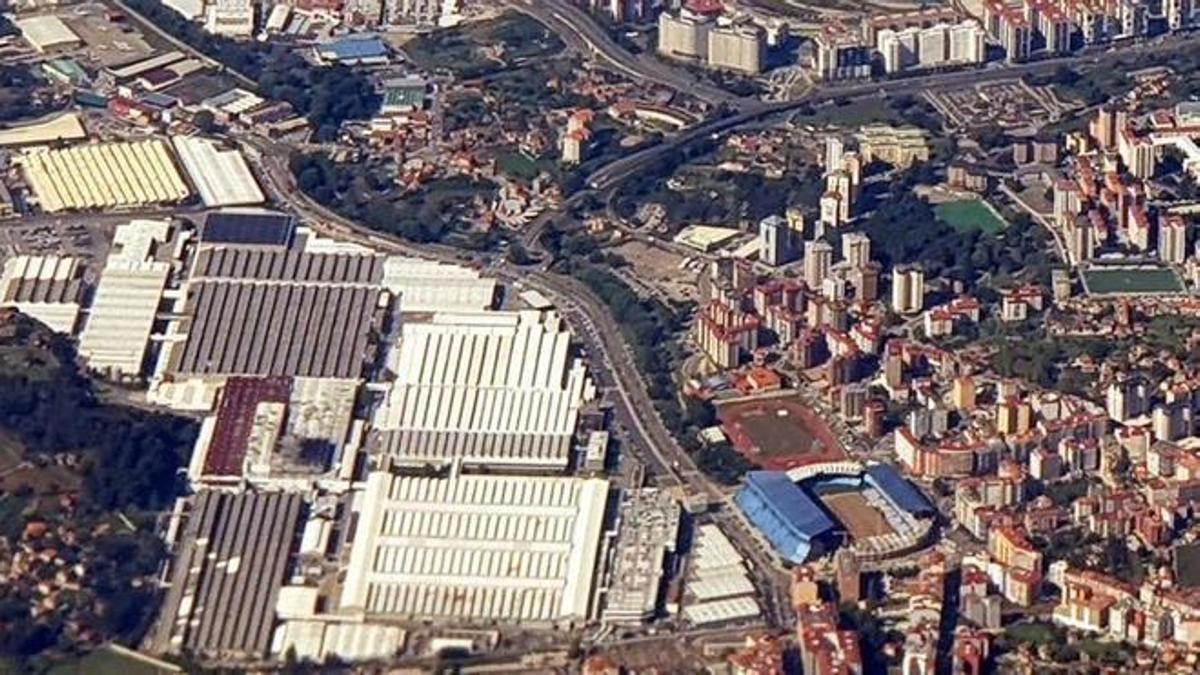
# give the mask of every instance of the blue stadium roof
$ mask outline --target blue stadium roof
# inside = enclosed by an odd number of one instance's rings
[[[934,509],[925,496],[901,476],[892,466],[884,464],[876,464],[866,468],[867,480],[898,508],[917,516],[925,516],[934,514]]]
[[[746,482],[737,495],[737,502],[747,517],[763,534],[782,556],[795,562],[804,562],[813,547],[813,541],[836,527],[820,506],[802,489],[790,480],[785,472],[758,471],[748,474]]]
[[[354,62],[373,59],[385,58],[388,54],[387,47],[381,39],[374,37],[353,37],[342,39],[319,46],[318,50],[322,58],[344,62]]]

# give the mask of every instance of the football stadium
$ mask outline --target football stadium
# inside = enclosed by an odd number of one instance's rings
[[[847,460],[809,464],[789,471],[758,471],[750,473],[736,497],[736,502],[748,520],[784,560],[799,564],[828,554],[838,547],[848,546],[860,561],[880,560],[909,553],[926,545],[933,528],[935,509],[920,491],[908,482],[889,464],[863,464]]]

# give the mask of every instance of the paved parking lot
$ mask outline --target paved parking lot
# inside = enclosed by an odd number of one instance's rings
[[[88,262],[103,260],[107,253],[114,226],[104,222],[85,222],[81,219],[52,221],[41,220],[33,224],[24,224],[19,221],[0,224],[0,261],[16,255],[65,255],[81,257]]]

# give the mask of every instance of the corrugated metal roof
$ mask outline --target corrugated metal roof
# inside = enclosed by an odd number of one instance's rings
[[[818,504],[783,472],[763,471],[754,471],[747,476],[747,486],[756,490],[775,514],[798,532],[810,538],[815,538],[835,527],[835,523],[829,518]]]
[[[221,149],[215,141],[205,138],[177,136],[172,141],[186,171],[199,192],[202,200],[206,206],[214,207],[259,204],[265,200],[263,193],[245,160],[238,149]]]
[[[290,245],[295,231],[295,219],[287,214],[263,210],[212,211],[206,215],[200,227],[200,240],[202,244],[237,244],[286,247]]]
[[[325,44],[318,47],[319,52],[324,59],[342,61],[355,61],[367,59],[376,59],[386,57],[388,53],[387,47],[381,39],[373,37],[351,37]]]
[[[457,457],[472,463],[566,465],[580,407],[591,394],[585,365],[570,355],[570,336],[555,314],[490,312],[439,316],[433,322],[405,324],[399,351],[390,367],[397,379],[375,418],[384,451],[403,461],[448,461]]]
[[[447,479],[397,476],[378,471],[369,476],[340,605],[347,610],[361,609],[371,616],[403,618],[544,623],[586,619],[591,615],[597,556],[607,502],[608,482],[601,479],[467,475]]]
[[[90,367],[99,370],[108,370],[127,375],[137,375],[141,370],[158,307],[170,269],[169,263],[118,259],[109,261],[102,273],[88,319],[80,338],[80,354],[86,358]]]
[[[913,486],[904,479],[892,466],[884,464],[876,464],[866,468],[867,479],[898,508],[917,516],[930,515],[934,512],[933,507],[925,497]]]
[[[278,492],[237,494],[202,490],[198,495],[171,573],[171,583],[153,642],[156,650],[220,658],[263,658],[270,648],[277,596],[284,581],[291,550],[304,508],[303,496]]]

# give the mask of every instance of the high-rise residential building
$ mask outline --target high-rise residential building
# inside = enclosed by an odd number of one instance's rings
[[[1082,206],[1082,201],[1079,186],[1064,178],[1054,182],[1054,214],[1056,225],[1064,227],[1074,220],[1079,213]]]
[[[1193,0],[1163,0],[1162,5],[1163,10],[1162,12],[1166,19],[1169,31],[1180,30],[1193,24],[1195,19],[1195,4]]]
[[[820,33],[814,38],[815,50],[813,65],[817,79],[828,81],[870,77],[873,58],[873,44],[865,44],[859,34],[832,24],[823,27]]]
[[[708,33],[708,65],[713,68],[728,70],[749,74],[756,74],[762,71],[765,58],[766,39],[764,30],[755,24],[739,24],[734,26],[713,28]]]
[[[645,21],[652,17],[658,4],[649,0],[590,0],[588,4],[592,11],[603,14],[616,23],[639,22]]]
[[[1095,243],[1092,222],[1086,215],[1082,214],[1075,218],[1069,229],[1067,241],[1068,251],[1073,262],[1077,264],[1090,260],[1093,256]]]
[[[949,50],[948,29],[945,24],[938,24],[919,31],[918,38],[918,64],[923,67],[935,67],[943,64],[948,60]]]
[[[205,30],[210,33],[228,37],[249,37],[253,34],[255,18],[255,7],[252,0],[216,0],[208,6],[206,14]]]
[[[1026,18],[1036,29],[1036,34],[1044,49],[1051,54],[1064,54],[1072,51],[1071,42],[1073,24],[1070,19],[1060,7],[1046,0],[1025,0]]]
[[[772,215],[760,220],[759,227],[760,259],[763,263],[773,266],[784,265],[796,259],[797,253],[797,243],[800,239],[795,230],[790,226],[785,218],[776,215]]]
[[[983,63],[986,59],[986,35],[984,30],[975,20],[968,20],[948,27],[948,37],[949,41],[948,60],[955,63],[971,63],[976,64]]]
[[[1032,51],[1032,29],[1030,22],[1018,7],[1008,5],[1006,0],[984,0],[984,27],[989,35],[1005,49],[1007,61],[1011,63],[1023,61],[1029,58]]]
[[[919,62],[918,47],[920,29],[915,26],[901,30],[885,29],[877,33],[877,48],[882,57],[885,72],[890,73],[900,72],[914,66]]]
[[[892,280],[892,309],[899,314],[910,314],[921,311],[924,306],[924,271],[918,266],[898,266],[893,269]]]
[[[458,0],[384,0],[384,15],[387,23],[395,25],[436,26],[443,15],[451,13],[457,8]]]
[[[809,241],[804,244],[804,280],[810,289],[820,289],[831,268],[833,255],[833,250],[831,245],[823,241]]]
[[[1150,399],[1147,385],[1142,379],[1134,377],[1126,377],[1112,382],[1106,389],[1106,411],[1111,419],[1117,422],[1123,423],[1133,418],[1143,415],[1148,411]]]
[[[853,205],[856,198],[857,187],[854,183],[850,174],[843,170],[837,170],[827,175],[827,192],[839,195],[839,204],[838,220],[842,223],[849,221],[853,215]]]
[[[840,193],[833,191],[827,191],[821,197],[819,203],[819,222],[822,228],[826,227],[835,229],[841,226],[843,222],[841,215],[844,210],[842,203],[843,197]]]
[[[709,33],[712,29],[712,21],[707,17],[684,11],[677,15],[666,12],[660,14],[658,24],[658,52],[666,56],[707,62],[708,57]]]
[[[1089,126],[1090,135],[1100,149],[1109,150],[1116,148],[1118,141],[1118,131],[1125,128],[1129,122],[1126,110],[1105,105],[1099,108]]]
[[[835,135],[825,136],[824,144],[825,146],[824,163],[824,167],[826,174],[842,168],[843,159],[845,151],[844,142],[841,137]]]
[[[845,234],[842,239],[842,253],[844,260],[854,268],[863,268],[870,262],[871,254],[871,240],[866,234],[858,232]]]
[[[384,12],[384,0],[344,0],[342,7],[342,19],[348,24],[355,26],[376,26],[383,22]]]
[[[1158,255],[1163,262],[1177,265],[1185,262],[1187,254],[1187,223],[1180,215],[1172,214],[1160,218],[1159,222],[1158,245]]]
[[[1116,147],[1122,163],[1132,176],[1141,179],[1147,179],[1153,176],[1156,167],[1157,153],[1156,149],[1150,138],[1139,134],[1127,124],[1116,127]]]

